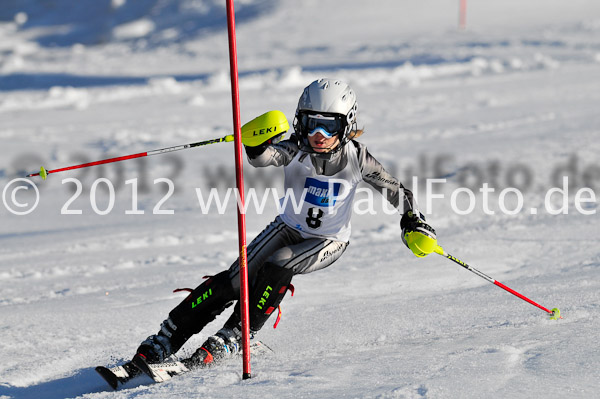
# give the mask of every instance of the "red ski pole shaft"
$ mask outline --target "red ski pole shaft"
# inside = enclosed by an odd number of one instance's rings
[[[45,171],[45,170],[27,175],[26,177],[42,176],[45,180],[44,174],[49,175],[47,174],[57,173],[65,171],[83,168],[122,161],[132,159],[144,157],[148,156],[147,152],[123,156],[107,159],[76,165],[50,170]]]
[[[134,154],[122,156],[96,161],[51,170],[47,170],[42,167],[40,172],[30,174],[25,177],[41,176],[44,180],[48,174],[57,173],[65,171],[89,167],[132,159],[161,154],[207,145],[215,143],[225,142],[229,142],[234,140],[233,135],[228,135],[221,138],[212,139],[189,144],[170,147]]]
[[[482,278],[499,287],[527,302],[550,314],[552,317],[556,316],[562,318],[560,315],[560,311],[556,308],[550,310],[523,295],[489,276],[482,272],[476,269],[459,259],[445,252],[442,247],[438,245],[434,251]]]
[[[239,89],[237,59],[236,37],[235,32],[235,10],[233,0],[227,0],[227,16],[231,83],[232,97],[232,106],[233,114],[236,173],[236,181],[239,195],[238,218],[239,262],[240,286],[240,303],[242,331],[243,373],[243,379],[247,379],[251,378],[250,362],[249,325],[249,299],[247,261],[246,240],[246,231],[245,214],[242,210],[244,206],[243,156],[241,133],[241,123],[239,97]]]

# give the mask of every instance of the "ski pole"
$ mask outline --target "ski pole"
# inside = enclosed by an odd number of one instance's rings
[[[44,181],[46,179],[48,174],[83,168],[122,161],[126,160],[167,153],[216,143],[225,142],[230,142],[234,140],[234,135],[228,135],[221,138],[207,140],[199,142],[160,149],[151,151],[128,155],[107,159],[76,165],[61,168],[52,170],[46,170],[43,166],[40,168],[40,172],[30,174],[25,177],[41,176]]]
[[[559,308],[554,308],[550,310],[543,306],[542,306],[514,290],[476,269],[457,258],[445,252],[441,246],[437,245],[434,251],[439,254],[479,276],[497,286],[507,291],[525,301],[541,309],[550,314],[550,319],[553,320],[562,319]]]

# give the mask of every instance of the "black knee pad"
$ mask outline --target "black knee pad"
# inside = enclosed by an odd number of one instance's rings
[[[258,271],[255,281],[250,288],[249,301],[250,332],[253,334],[260,330],[273,312],[277,309],[289,287],[293,274],[292,270],[283,268],[271,263],[267,263]],[[233,330],[241,335],[241,314],[239,302],[235,305],[235,310],[223,327]]]
[[[209,323],[215,319],[226,308],[232,304],[234,299],[234,291],[230,280],[228,271],[224,271],[214,276],[209,278],[191,292],[189,296],[170,312],[169,316],[177,327],[177,333],[183,335],[186,339],[199,332]]]
[[[249,300],[250,329],[255,332],[261,329],[272,313],[276,310],[283,299],[287,291],[293,276],[293,270],[283,268],[271,263],[266,263],[259,271],[250,293]]]

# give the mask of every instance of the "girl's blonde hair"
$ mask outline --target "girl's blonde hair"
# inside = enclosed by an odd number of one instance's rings
[[[364,129],[360,129],[358,130],[354,130],[348,134],[348,140],[352,140],[359,137],[364,133]]]

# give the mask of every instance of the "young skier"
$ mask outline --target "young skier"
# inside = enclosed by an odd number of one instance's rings
[[[383,194],[401,214],[402,241],[418,256],[425,256],[432,251],[436,241],[435,232],[424,220],[418,209],[411,192],[390,175],[363,145],[352,139],[363,132],[357,129],[357,105],[355,92],[345,83],[338,80],[318,79],[305,88],[299,100],[294,121],[294,134],[287,140],[280,141],[284,133],[276,131],[264,133],[244,142],[250,164],[256,167],[283,166],[286,193],[292,193],[297,200],[306,194],[299,210],[293,207],[294,201],[287,201],[280,214],[247,247],[248,272],[250,285],[249,296],[250,326],[251,334],[255,334],[278,307],[290,286],[293,275],[313,272],[328,267],[338,259],[348,246],[353,197],[359,182],[364,181]],[[199,332],[218,315],[239,298],[239,266],[236,260],[230,268],[206,280],[170,312],[159,331],[142,342],[136,353],[150,363],[161,362],[178,351],[191,336]],[[236,306],[231,316],[220,330],[202,345],[187,362],[188,366],[208,365],[238,351],[241,334],[240,309]]]

